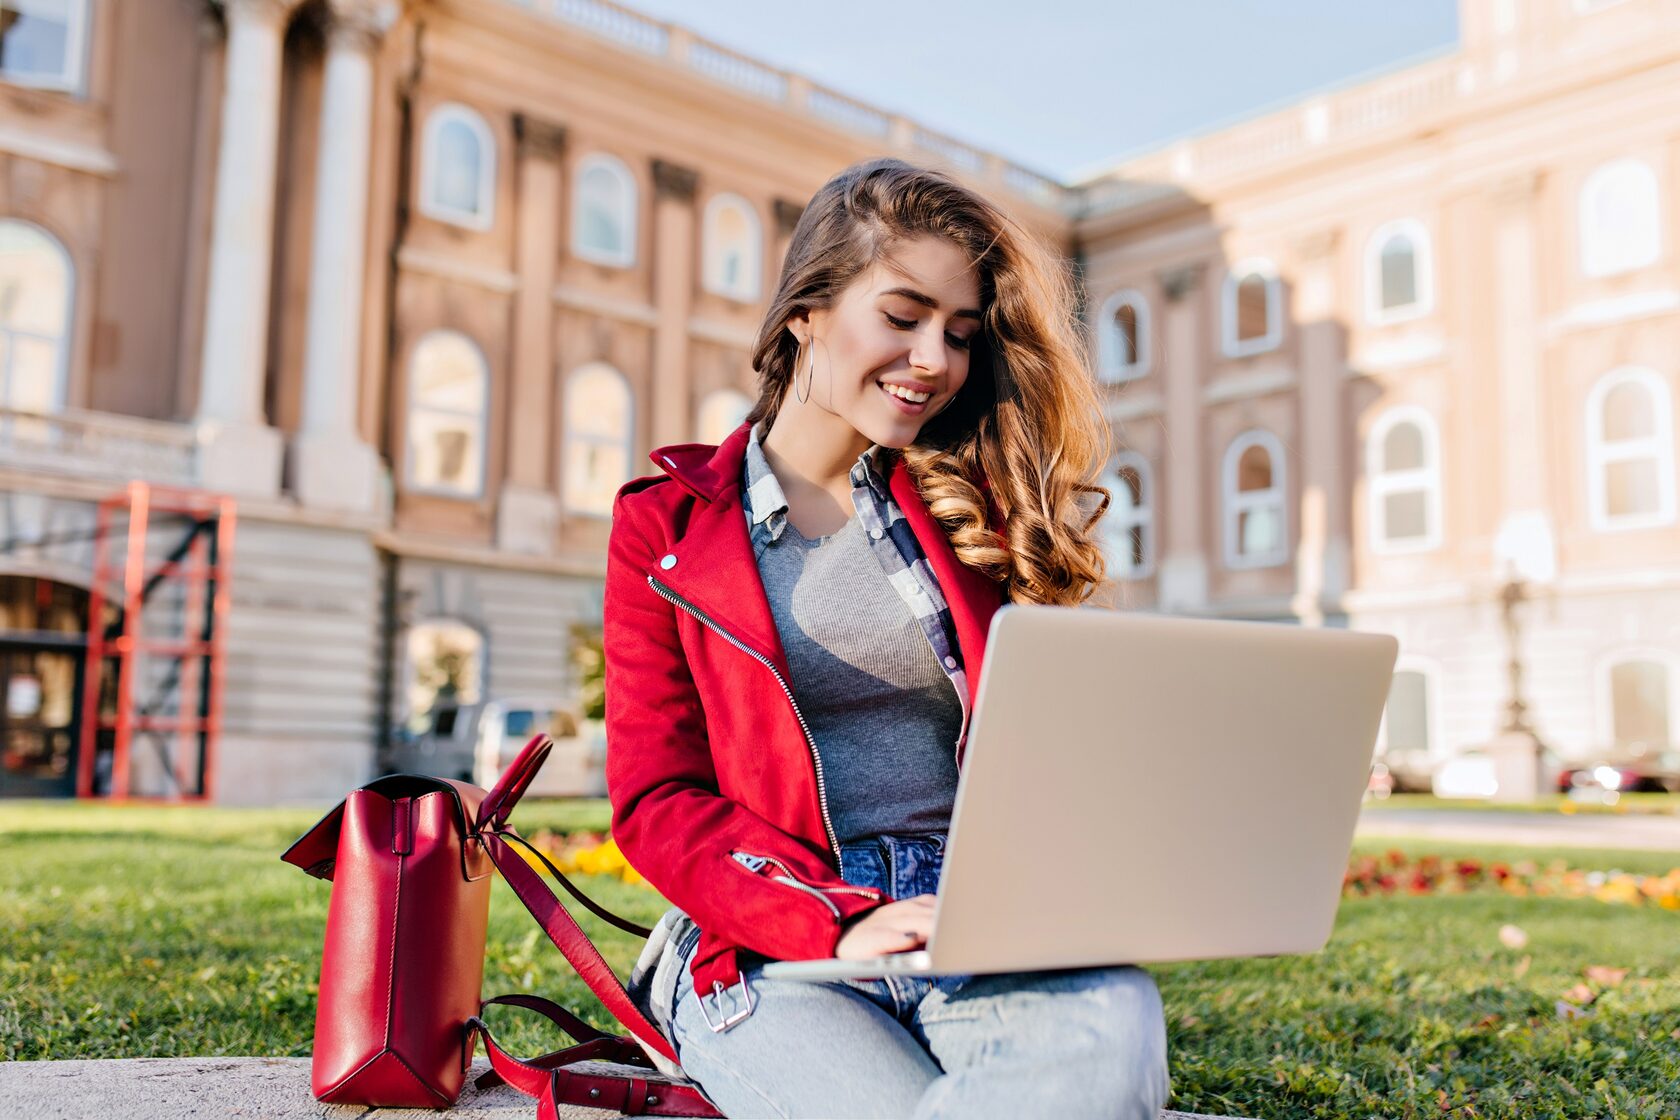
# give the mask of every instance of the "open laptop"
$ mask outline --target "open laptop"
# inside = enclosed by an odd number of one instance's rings
[[[1089,608],[1007,605],[993,619],[926,948],[863,960],[767,961],[764,976],[807,979],[979,973],[1313,952],[1323,947],[1330,935],[1398,648],[1392,635],[1271,623],[1190,619]]]

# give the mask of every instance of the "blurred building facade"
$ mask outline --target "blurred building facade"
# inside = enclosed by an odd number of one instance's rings
[[[740,420],[755,390],[749,355],[794,222],[813,190],[845,163],[884,152],[954,170],[1080,265],[1096,366],[1120,443],[1108,529],[1119,597],[1138,609],[1379,628],[1399,634],[1404,654],[1383,736],[1395,748],[1447,754],[1490,736],[1508,699],[1500,591],[1518,573],[1525,698],[1540,737],[1569,756],[1671,733],[1680,681],[1680,550],[1673,440],[1680,364],[1680,16],[1663,0],[1464,0],[1459,50],[1123,164],[1087,183],[1064,184],[605,0],[0,0],[0,638],[23,700],[5,705],[13,730],[82,710],[67,663],[92,579],[92,504],[132,479],[236,495],[239,507],[216,798],[234,803],[333,797],[370,775],[376,743],[441,695],[555,697],[576,690],[569,629],[598,620],[610,497],[661,443],[718,439]],[[63,737],[8,754],[9,792],[62,792]],[[137,762],[133,790],[169,794],[168,776]]]

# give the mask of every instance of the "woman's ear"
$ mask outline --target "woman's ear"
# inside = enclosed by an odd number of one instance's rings
[[[784,328],[794,337],[797,344],[803,346],[811,333],[811,327],[808,309],[800,309],[790,314]]]

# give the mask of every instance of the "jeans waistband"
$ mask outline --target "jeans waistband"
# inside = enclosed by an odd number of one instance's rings
[[[882,834],[840,844],[842,877],[852,884],[884,890],[896,900],[936,892],[947,839],[944,833]]]

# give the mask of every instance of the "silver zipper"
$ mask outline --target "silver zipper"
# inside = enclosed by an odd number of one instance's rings
[[[828,908],[837,920],[842,916],[839,906],[826,896],[826,892],[858,894],[870,898],[879,898],[876,892],[858,888],[820,888],[809,885],[788,874],[770,876],[771,881],[788,885],[814,896]],[[768,862],[787,871],[786,867],[779,860],[737,852],[732,854],[735,861],[755,874]]]
[[[822,763],[807,723],[799,709],[789,685],[771,660],[727,631],[700,609],[688,602],[649,573],[646,577],[649,584],[661,597],[687,611],[734,646],[763,664],[773,674],[792,708],[804,735],[814,766],[820,810],[826,835],[836,859],[840,858],[840,845],[829,814]]]
[[[791,869],[776,857],[758,855],[738,850],[731,853],[732,858],[755,872],[760,871],[766,863],[773,864],[780,869],[789,879],[796,879]],[[808,889],[822,892],[852,894],[872,898],[884,898],[883,892],[875,889],[849,885],[833,887],[818,887],[798,881],[800,885]]]

